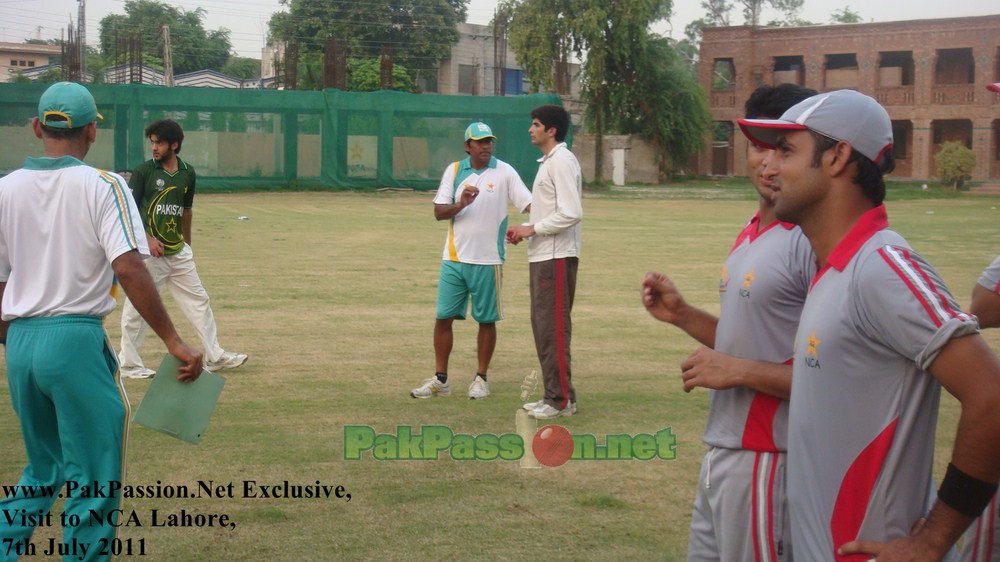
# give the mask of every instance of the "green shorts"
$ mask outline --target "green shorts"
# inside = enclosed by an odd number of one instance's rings
[[[472,303],[472,316],[480,324],[494,323],[503,319],[501,299],[502,273],[502,265],[478,265],[447,261],[442,261],[439,279],[437,298],[437,319],[447,319],[452,318],[465,319],[470,295]]]

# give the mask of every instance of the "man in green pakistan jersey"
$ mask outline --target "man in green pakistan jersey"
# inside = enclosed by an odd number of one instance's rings
[[[179,124],[170,119],[154,121],[144,131],[151,144],[153,158],[142,163],[132,173],[129,184],[140,211],[151,255],[144,262],[160,291],[168,282],[175,301],[192,324],[205,347],[205,368],[210,371],[237,367],[246,362],[248,355],[224,351],[218,341],[216,324],[208,295],[197,273],[192,250],[192,209],[196,186],[195,170],[179,157],[184,134]],[[127,299],[122,310],[120,363],[122,376],[129,378],[150,378],[155,372],[143,365],[140,352],[147,325]]]

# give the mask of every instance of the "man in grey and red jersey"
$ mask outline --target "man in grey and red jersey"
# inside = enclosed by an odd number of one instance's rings
[[[940,560],[992,498],[1000,473],[1000,364],[979,335],[975,317],[961,312],[936,271],[888,226],[883,175],[893,170],[890,115],[873,99],[850,89],[816,95],[794,106],[777,120],[738,119],[743,132],[756,144],[777,150],[764,174],[775,182],[773,199],[777,218],[800,225],[813,247],[819,267],[808,294],[797,332],[789,415],[788,494],[796,559],[813,562],[849,560]],[[932,476],[935,428],[941,386],[962,402],[952,459],[935,500]]]
[[[799,228],[775,219],[770,183],[761,175],[773,151],[750,144],[747,149],[747,172],[759,196],[758,210],[738,236],[723,269],[720,284],[721,313],[717,318],[686,303],[669,278],[660,273],[648,273],[643,283],[643,302],[653,317],[678,326],[704,345],[682,364],[685,391],[701,386],[710,389],[710,410],[704,438],[709,450],[702,464],[687,554],[688,561],[754,561],[791,560],[784,482],[788,403],[791,386],[791,358],[798,319],[815,267],[812,249]],[[817,93],[795,84],[758,87],[745,104],[746,117],[777,118],[794,104]]]
[[[1000,562],[1000,510],[996,494],[993,499],[983,513],[965,533],[960,551],[960,562]],[[976,316],[981,328],[989,328],[1000,327],[1000,257],[997,257],[982,273],[973,291],[969,312]],[[999,83],[996,90],[1000,92]]]

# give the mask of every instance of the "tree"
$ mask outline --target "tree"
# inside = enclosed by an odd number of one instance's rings
[[[786,20],[791,21],[797,20],[797,14],[805,0],[738,0],[743,7],[743,12],[745,23],[751,26],[759,26],[761,17],[764,6],[768,6],[780,12],[785,15]]]
[[[956,190],[962,187],[965,181],[970,178],[976,163],[975,155],[972,150],[961,143],[952,141],[943,143],[935,157],[938,175],[944,183],[952,186]]]
[[[737,0],[741,7],[744,18],[744,24],[756,27],[760,25],[764,9],[769,7],[780,12],[784,19],[771,20],[766,23],[767,27],[805,25],[811,25],[811,22],[800,19],[797,15],[805,0]],[[730,25],[730,13],[735,6],[730,0],[702,0],[701,5],[706,11],[706,16],[692,22],[696,29],[700,41],[700,27],[724,27]]]
[[[691,73],[682,53],[678,51],[669,39],[657,37],[649,40],[648,51],[637,61],[639,72],[628,69],[625,74],[613,71],[610,83],[629,84],[629,87],[612,88],[606,109],[608,129],[625,134],[639,134],[657,147],[658,163],[661,179],[665,179],[670,171],[685,166],[691,158],[704,148],[703,139],[712,119],[705,96],[697,81],[697,77]]]
[[[349,63],[350,75],[347,88],[352,91],[376,91],[381,89],[381,70],[380,59],[376,58],[369,59],[351,59]],[[392,90],[415,93],[419,90],[405,67],[394,64],[392,78]]]
[[[861,23],[863,20],[860,13],[853,11],[850,6],[846,6],[839,10],[835,10],[831,15],[831,23],[849,24],[856,23]]]
[[[100,20],[99,30],[101,53],[108,60],[113,60],[116,54],[119,40],[130,34],[138,34],[143,40],[142,50],[144,59],[148,56],[160,60],[164,60],[164,44],[162,28],[166,24],[170,31],[170,39],[174,72],[180,74],[205,69],[220,71],[230,58],[231,46],[228,29],[221,28],[213,31],[205,31],[202,21],[206,13],[203,8],[187,11],[153,0],[125,0],[125,14],[110,14]],[[119,60],[125,54],[117,52]]]
[[[734,5],[728,0],[702,0],[701,5],[706,11],[706,17],[696,21],[700,22],[699,27],[712,27],[729,26],[729,15]],[[700,37],[700,30],[698,33]]]
[[[671,0],[509,0],[501,4],[501,10],[509,10],[511,35],[509,42],[534,89],[551,89],[553,60],[564,60],[568,50],[584,61],[581,70],[582,95],[588,103],[587,116],[595,130],[595,177],[603,176],[603,136],[606,131],[643,134],[661,150],[663,161],[676,163],[688,159],[691,146],[699,145],[708,121],[704,98],[694,79],[669,41],[652,37],[648,30],[651,24],[670,15]]]
[[[434,69],[440,61],[450,56],[451,46],[459,40],[457,24],[465,21],[467,0],[371,0],[364,2],[336,2],[328,0],[281,0],[281,4],[288,7],[290,11],[275,13],[269,22],[269,33],[271,42],[283,41],[298,42],[300,57],[312,54],[322,55],[327,42],[332,39],[344,40],[351,56],[360,59],[378,58],[383,47],[391,47],[394,62],[414,72]]]
[[[261,72],[261,61],[256,59],[239,57],[231,57],[227,63],[222,67],[221,72],[242,79],[251,79],[260,78]]]

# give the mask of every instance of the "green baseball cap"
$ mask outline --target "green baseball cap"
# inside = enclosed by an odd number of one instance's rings
[[[489,126],[482,122],[475,122],[470,124],[465,131],[465,140],[480,140],[486,138],[490,138],[497,139]]]
[[[95,100],[90,92],[80,84],[72,82],[58,82],[49,87],[41,96],[38,107],[38,117],[42,124],[50,127],[67,129],[82,127],[104,117],[97,112]]]

